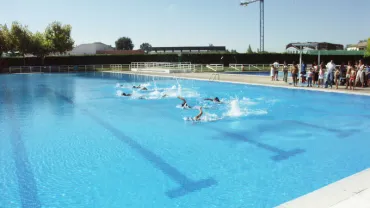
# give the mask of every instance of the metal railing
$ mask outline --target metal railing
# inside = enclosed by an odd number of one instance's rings
[[[142,71],[146,71],[143,69],[158,69],[167,70],[172,69],[183,70],[187,72],[212,72],[235,71],[235,72],[242,71],[271,71],[271,64],[229,64],[229,67],[225,67],[221,64],[192,64],[189,62],[176,63],[166,62],[134,62],[130,64],[116,64],[94,65],[71,65],[49,66],[13,66],[3,70],[3,72],[16,73],[66,73],[96,71],[130,71],[133,69],[138,69],[137,72]],[[282,64],[280,64],[279,71],[282,70]],[[307,65],[307,70],[312,66]],[[291,67],[290,63],[288,66]]]
[[[125,71],[130,70],[130,65],[128,64],[112,64],[108,65],[71,65],[49,66],[13,66],[9,67],[7,71],[10,73],[65,73],[65,72],[69,73],[78,72],[99,71],[111,70],[116,71]]]

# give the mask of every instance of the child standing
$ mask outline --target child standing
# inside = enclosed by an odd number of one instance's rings
[[[350,86],[350,90],[354,90],[355,88],[356,73],[356,69],[352,67],[351,66],[350,77],[349,84]]]
[[[308,80],[307,78],[308,83],[307,87],[312,87],[313,74],[312,69],[310,69],[307,74]]]
[[[323,89],[324,87],[324,77],[325,71],[323,62],[320,66],[319,75],[318,88],[319,88],[321,84]]]
[[[339,68],[337,68],[334,75],[335,79],[336,89],[338,89],[338,83],[339,85],[341,70],[340,72]]]

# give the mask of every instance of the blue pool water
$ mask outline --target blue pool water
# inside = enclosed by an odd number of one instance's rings
[[[234,84],[140,76],[119,75],[103,73],[87,74],[56,74],[0,75],[0,204],[1,208],[82,207],[98,208],[105,207],[115,208],[126,207],[205,207],[251,207],[262,208],[275,206],[370,167],[369,140],[370,97]],[[184,110],[177,106],[182,102],[174,97],[180,94],[184,96],[190,105],[203,106],[205,113],[204,121],[198,123],[188,122],[184,118],[197,115],[198,110]],[[215,104],[203,101],[203,97],[220,97],[225,104]],[[148,87],[149,92],[132,91],[132,85],[141,83]],[[119,91],[134,94],[131,98],[116,96]],[[160,99],[165,92],[169,97]]]

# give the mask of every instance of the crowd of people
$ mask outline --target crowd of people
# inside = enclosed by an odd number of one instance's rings
[[[316,87],[321,88],[328,88],[329,86],[332,88],[334,84],[337,90],[339,85],[343,85],[347,89],[353,90],[357,87],[362,87],[362,88],[370,86],[370,66],[365,64],[363,60],[360,60],[353,63],[349,61],[346,66],[344,62],[339,66],[336,65],[332,59],[330,62],[325,65],[323,61],[319,66],[315,61],[308,69],[306,63],[302,62],[300,70],[298,66],[294,61],[289,67],[286,62],[281,66],[278,61],[274,62],[271,66],[271,81],[279,81],[279,70],[281,69],[283,76],[283,81],[288,83],[288,75],[290,71],[294,87],[297,86],[299,81],[308,87],[318,86]]]

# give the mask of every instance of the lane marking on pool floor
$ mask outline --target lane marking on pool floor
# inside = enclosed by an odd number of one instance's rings
[[[176,168],[168,163],[163,159],[159,156],[142,146],[134,140],[123,133],[119,130],[97,116],[93,114],[86,109],[78,107],[70,98],[51,89],[44,85],[39,85],[46,90],[52,93],[61,99],[77,108],[103,127],[108,130],[117,138],[126,144],[150,162],[157,168],[174,181],[181,186],[180,187],[167,191],[166,194],[169,198],[174,198],[181,197],[188,194],[192,192],[198,191],[218,184],[216,180],[211,177],[206,179],[196,180],[192,180],[182,173]]]
[[[38,197],[38,191],[36,182],[32,168],[28,158],[27,152],[21,133],[21,126],[17,118],[16,118],[13,100],[11,94],[5,86],[5,106],[7,106],[7,113],[10,119],[9,124],[11,131],[10,137],[11,139],[11,144],[13,153],[13,157],[15,164],[17,180],[18,180],[18,190],[21,203],[23,208],[41,208],[42,206],[40,201]]]

